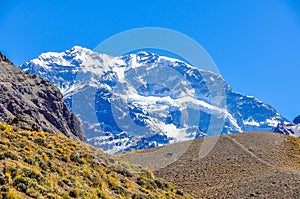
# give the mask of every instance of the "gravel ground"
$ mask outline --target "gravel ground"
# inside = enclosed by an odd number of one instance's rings
[[[199,156],[200,149],[204,142],[210,142],[210,139],[205,140],[201,139],[193,141],[178,143],[166,146],[148,150],[122,154],[119,157],[124,160],[151,168],[155,171],[156,176],[167,180],[173,182],[175,186],[190,194],[195,198],[300,198],[300,161],[293,152],[287,136],[273,133],[242,133],[233,135],[226,135],[218,137],[210,138],[212,143],[217,140],[212,150],[204,157]]]

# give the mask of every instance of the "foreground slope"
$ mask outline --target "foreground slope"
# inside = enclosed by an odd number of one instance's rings
[[[68,136],[74,139],[86,140],[83,129],[79,120],[69,109],[65,104],[59,89],[50,82],[35,75],[24,72],[15,66],[0,52],[0,122],[4,121],[26,129],[47,131],[53,133],[60,133]]]
[[[141,199],[152,198],[189,198],[180,191],[174,189],[171,184],[159,179],[154,178],[152,173],[147,169],[120,162],[111,156],[105,154],[100,150],[79,141],[76,142],[62,135],[23,130],[1,123],[0,124],[0,198],[101,198],[106,199],[129,198]]]
[[[241,134],[220,136],[218,142],[210,153],[205,158],[199,158],[199,151],[204,139],[199,139],[192,142],[187,142],[179,143],[154,149],[125,154],[121,155],[122,158],[130,162],[143,164],[155,168],[155,162],[147,165],[145,159],[154,159],[155,152],[158,152],[159,159],[166,158],[171,158],[177,154],[180,148],[185,148],[181,145],[189,145],[188,149],[173,163],[163,168],[158,169],[155,173],[156,175],[174,183],[178,187],[197,198],[296,198],[300,198],[300,139],[283,135],[272,133],[243,133]]]

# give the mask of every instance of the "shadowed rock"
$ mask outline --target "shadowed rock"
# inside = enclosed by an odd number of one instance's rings
[[[4,121],[24,129],[33,130],[40,130],[55,133],[61,133],[73,139],[79,139],[84,141],[86,140],[83,129],[77,117],[68,109],[63,100],[63,97],[58,88],[53,85],[47,80],[37,77],[36,75],[27,73],[14,66],[10,60],[0,52],[0,121]]]
[[[293,121],[294,124],[300,124],[300,115],[296,117]]]

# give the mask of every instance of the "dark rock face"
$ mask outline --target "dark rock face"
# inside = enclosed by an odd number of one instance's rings
[[[33,130],[40,130],[52,133],[61,133],[73,139],[79,139],[84,141],[86,140],[84,132],[80,122],[76,116],[68,109],[63,100],[63,97],[58,88],[53,85],[48,81],[38,77],[35,75],[26,73],[15,66],[0,52],[0,121],[4,121],[24,129]]]
[[[294,128],[294,124],[290,123],[286,124],[282,123],[280,123],[277,125],[278,126],[272,129],[273,132],[287,135],[295,135]]]
[[[296,117],[293,121],[294,124],[300,124],[300,115]]]
[[[300,137],[300,115],[293,120],[293,122],[287,123],[280,123],[271,131],[278,133],[289,135],[294,135],[292,136]]]
[[[6,62],[10,64],[13,64],[7,57],[0,52],[0,61]]]
[[[26,130],[41,131],[42,131],[42,128],[35,122],[33,121],[35,120],[28,115],[17,115],[15,118],[11,119],[10,119],[6,122],[12,125]]]

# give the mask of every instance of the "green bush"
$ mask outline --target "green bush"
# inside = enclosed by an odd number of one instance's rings
[[[5,126],[0,125],[0,130],[4,131],[5,130],[8,128]]]
[[[136,181],[136,183],[142,187],[146,187],[145,188],[150,190],[154,190],[158,188],[155,182],[144,178],[145,177],[138,177]]]

